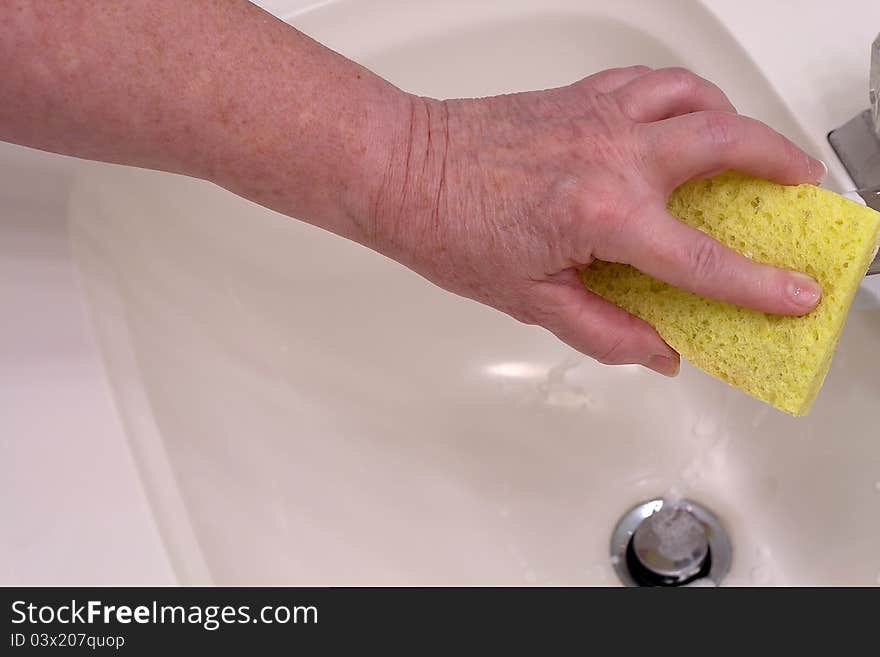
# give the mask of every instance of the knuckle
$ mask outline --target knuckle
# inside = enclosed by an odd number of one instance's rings
[[[607,95],[608,99],[613,102],[616,112],[622,115],[632,122],[637,115],[637,99],[630,90],[626,89]]]
[[[627,74],[628,81],[632,81],[636,77],[640,77],[654,72],[654,69],[645,65],[634,65],[619,69],[618,70],[622,73]]]
[[[742,137],[742,131],[737,116],[720,112],[705,112],[703,115],[700,135],[712,148],[724,151],[730,150],[738,145]]]
[[[634,211],[623,195],[611,189],[612,184],[593,189],[589,194],[582,194],[577,202],[574,214],[578,217],[577,226],[572,227],[571,234],[575,235],[576,244],[590,244],[590,253],[616,253],[627,241],[633,222]]]
[[[623,346],[626,340],[625,335],[618,335],[613,338],[611,342],[599,349],[593,354],[593,358],[602,364],[611,365],[622,363],[621,356],[623,352]]]
[[[605,130],[610,129],[632,120],[632,116],[634,101],[630,94],[622,91],[612,91],[614,92],[596,94],[590,98],[587,107],[589,112]]]
[[[801,166],[808,167],[808,155],[793,143],[780,134],[778,138],[781,142],[781,146],[783,163],[786,168],[799,167]]]
[[[699,85],[699,78],[692,72],[688,69],[683,67],[670,67],[662,70],[662,74],[664,78],[664,82],[671,87],[683,91],[690,91]]]
[[[617,365],[626,363],[630,363],[634,361],[631,339],[637,329],[638,321],[636,318],[630,315],[625,327],[608,342],[592,352],[591,357],[603,364],[608,365]]]
[[[724,257],[724,247],[718,242],[708,237],[696,240],[689,250],[688,265],[690,273],[698,280],[706,280],[717,276],[722,268]]]

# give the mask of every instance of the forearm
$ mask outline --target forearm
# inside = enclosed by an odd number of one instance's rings
[[[245,0],[152,0],[148,2],[109,0],[8,0],[0,5],[0,139],[59,153],[180,173],[208,179],[262,204],[368,244],[375,232],[373,207],[396,175],[388,173],[407,141],[411,99],[371,72],[327,49]]]

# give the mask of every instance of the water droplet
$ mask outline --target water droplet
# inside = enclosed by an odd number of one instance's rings
[[[717,423],[714,417],[708,414],[701,414],[697,419],[692,428],[693,435],[697,438],[706,438],[711,436],[717,432]]]

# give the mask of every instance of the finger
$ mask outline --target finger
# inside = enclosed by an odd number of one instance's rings
[[[677,67],[656,70],[636,78],[616,90],[613,94],[624,112],[636,122],[652,122],[683,114],[709,110],[736,114],[736,110],[722,90],[712,83],[686,69]]]
[[[784,184],[819,183],[824,177],[826,169],[822,162],[810,156],[789,140],[763,123],[751,118],[719,111],[708,111],[689,114],[639,126],[642,137],[643,156],[651,165],[648,170],[655,171],[668,192],[689,179],[710,175],[726,170],[735,170]]]
[[[750,260],[704,233],[683,223],[671,215],[663,207],[647,210],[630,235],[625,262],[651,276],[696,294],[769,313],[785,315],[803,315],[813,309],[821,297],[821,288],[813,279],[803,273],[780,269]]]
[[[537,314],[541,317],[540,323],[560,339],[579,351],[605,364],[640,364],[667,376],[675,376],[679,369],[679,355],[667,345],[651,326],[620,308],[585,289],[572,271],[576,284],[568,284],[552,281],[537,282],[536,296],[533,302],[545,310]]]
[[[581,80],[580,83],[587,83],[596,91],[600,93],[610,93],[631,81],[640,77],[652,71],[650,67],[639,65],[626,67],[608,69],[597,73]]]

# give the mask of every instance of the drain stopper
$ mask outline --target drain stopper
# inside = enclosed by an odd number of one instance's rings
[[[667,504],[643,521],[636,529],[632,537],[631,550],[632,554],[645,571],[638,578],[657,585],[680,585],[698,576],[707,564],[709,556],[709,543],[704,526],[695,516],[685,509]],[[656,581],[652,581],[651,575],[656,576]]]
[[[691,500],[680,500],[670,503],[659,498],[643,502],[633,507],[623,515],[612,533],[610,548],[612,566],[623,584],[627,586],[681,586],[696,582],[703,584],[718,585],[730,569],[732,551],[729,537],[717,517],[705,507]]]

